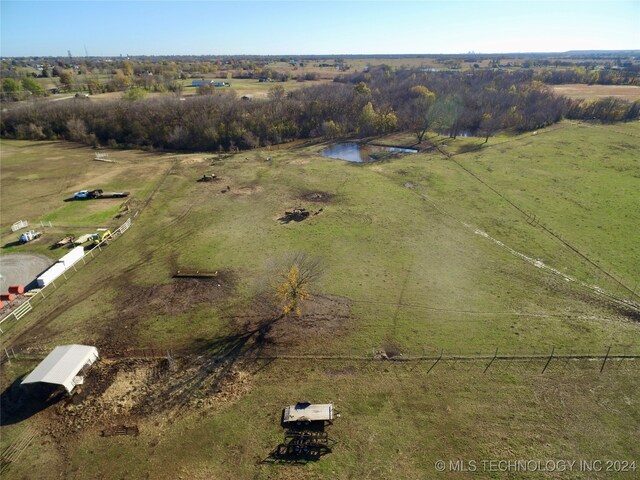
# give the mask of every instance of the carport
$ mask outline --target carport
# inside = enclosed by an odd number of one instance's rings
[[[20,383],[23,385],[37,383],[45,383],[63,386],[69,394],[75,386],[83,383],[84,379],[79,373],[94,363],[99,357],[98,351],[95,346],[75,345],[58,346]]]

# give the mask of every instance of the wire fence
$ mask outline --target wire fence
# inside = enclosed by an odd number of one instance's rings
[[[42,288],[30,290],[27,294],[29,295],[25,300],[21,302],[7,315],[0,320],[0,325],[9,320],[19,320],[29,313],[34,307],[46,299],[52,292],[58,288],[76,272],[87,264],[99,254],[108,243],[116,239],[130,228],[131,224],[131,217],[119,227],[112,232],[110,237],[102,240],[93,248],[85,253],[81,260],[76,263],[66,270],[56,279],[49,284]],[[5,332],[0,327],[0,334]]]
[[[210,363],[222,364],[229,361],[266,362],[293,362],[309,364],[338,363],[376,363],[392,365],[410,365],[412,369],[422,364],[427,367],[427,373],[436,368],[445,368],[460,364],[465,364],[485,372],[508,365],[527,365],[542,374],[559,363],[566,365],[572,363],[587,366],[602,373],[606,371],[607,366],[618,365],[622,362],[637,362],[640,358],[640,346],[607,346],[600,351],[585,351],[559,350],[554,347],[545,352],[535,351],[501,352],[497,347],[493,352],[477,353],[457,353],[441,350],[432,354],[414,355],[403,353],[374,350],[367,354],[312,354],[297,354],[282,348],[267,348],[262,351],[253,350],[243,353],[187,349],[177,350],[160,347],[132,348],[102,352],[100,357],[115,361],[136,359],[143,360],[155,360],[166,359],[170,362],[204,357]],[[16,351],[12,348],[0,350],[0,364],[13,361],[24,361],[33,362],[41,360],[48,354],[48,348],[31,346]]]

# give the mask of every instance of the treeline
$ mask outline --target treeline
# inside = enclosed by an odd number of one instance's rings
[[[355,136],[368,136],[401,130],[414,132],[418,141],[422,141],[428,130],[455,136],[464,132],[488,137],[503,129],[520,132],[537,129],[558,121],[564,117],[615,121],[639,118],[640,102],[630,103],[615,99],[605,99],[594,102],[576,102],[556,95],[542,83],[533,79],[533,72],[424,72],[413,70],[398,70],[382,67],[368,72],[340,77],[332,84],[316,85],[287,93],[277,84],[265,100],[239,100],[233,91],[215,91],[211,94],[186,97],[171,95],[146,100],[126,99],[96,102],[83,98],[54,102],[41,101],[15,105],[1,117],[0,132],[4,137],[31,139],[66,139],[99,146],[200,151],[231,151],[281,143],[301,138]]]
[[[630,64],[630,63],[623,68],[602,68],[598,67],[594,68],[577,67],[566,69],[541,69],[535,72],[534,78],[545,83],[553,85],[562,84],[574,84],[572,83],[587,84],[616,85],[640,85],[640,65]]]

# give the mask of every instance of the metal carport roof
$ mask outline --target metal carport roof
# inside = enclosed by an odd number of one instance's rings
[[[21,383],[23,384],[38,383],[40,382],[60,385],[64,386],[67,391],[71,392],[76,384],[74,380],[78,373],[87,365],[91,365],[99,357],[97,347],[81,345],[57,346]]]

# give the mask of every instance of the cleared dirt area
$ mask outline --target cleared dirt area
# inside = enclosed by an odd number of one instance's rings
[[[122,308],[118,315],[118,322],[109,324],[102,333],[103,340],[98,344],[101,350],[107,352],[118,352],[130,345],[131,335],[137,331],[141,319],[156,315],[164,315],[175,316],[186,312],[196,305],[204,303],[210,303],[214,304],[222,302],[234,293],[237,279],[232,271],[220,271],[215,277],[205,278],[174,278],[170,284],[147,286],[140,286],[126,283],[121,286],[120,295]]]
[[[640,87],[628,85],[598,85],[576,84],[563,84],[561,85],[553,85],[552,88],[558,94],[566,96],[573,99],[594,99],[608,97],[615,97],[630,101],[640,100]]]

